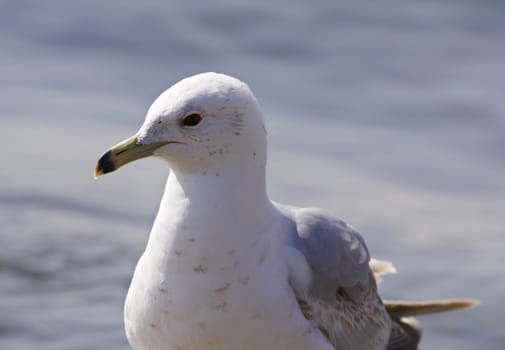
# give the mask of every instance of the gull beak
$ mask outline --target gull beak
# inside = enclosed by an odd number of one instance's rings
[[[111,149],[104,153],[97,163],[94,172],[95,179],[104,174],[115,171],[125,164],[143,158],[151,156],[155,150],[171,142],[170,141],[162,142],[157,142],[149,144],[138,144],[138,134],[131,137],[112,147]]]

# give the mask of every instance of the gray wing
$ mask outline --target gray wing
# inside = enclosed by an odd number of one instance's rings
[[[377,294],[376,282],[369,266],[370,255],[362,237],[350,226],[319,209],[286,208],[286,212],[291,221],[290,236],[292,240],[292,247],[295,251],[290,266],[296,266],[295,270],[290,270],[290,280],[301,310],[305,317],[315,323],[321,332],[336,349],[352,349],[356,350],[373,349],[385,349],[390,335],[391,320],[382,302]],[[307,266],[308,273],[302,274],[311,278],[298,278],[300,266]]]
[[[334,300],[336,291],[344,289],[350,298],[357,302],[361,301],[370,288],[375,290],[376,288],[369,265],[370,257],[367,247],[361,235],[343,221],[335,218],[319,209],[311,208],[304,208],[294,211],[294,219],[296,227],[296,233],[293,237],[293,246],[302,253],[311,269],[312,279],[309,294],[314,297],[330,302]]]

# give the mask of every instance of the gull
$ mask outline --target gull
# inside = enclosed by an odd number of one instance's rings
[[[171,169],[157,215],[145,250],[137,264],[125,302],[124,319],[128,341],[134,350],[280,350],[349,350],[416,349],[420,338],[420,328],[412,316],[467,307],[476,304],[470,300],[454,300],[419,302],[383,301],[376,288],[381,274],[396,272],[392,264],[371,258],[364,240],[354,228],[322,209],[293,207],[271,201],[266,190],[267,134],[259,103],[247,85],[236,78],[216,73],[204,73],[182,80],[161,94],[149,108],[145,121],[136,134],[113,147],[100,158],[95,169],[95,177],[111,172],[132,161],[153,155],[167,161]]]

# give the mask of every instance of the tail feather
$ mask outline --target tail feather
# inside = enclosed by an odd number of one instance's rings
[[[446,300],[420,301],[409,301],[383,300],[384,305],[391,319],[392,325],[391,333],[387,347],[387,350],[417,350],[421,337],[421,327],[414,317],[428,314],[444,312],[473,307],[478,305],[479,301],[468,299],[450,299]],[[381,276],[398,272],[391,262],[375,259],[371,259],[369,265],[377,283],[382,281]]]
[[[392,328],[388,344],[386,350],[417,350],[421,337],[421,328],[419,324],[414,317],[404,317],[402,318],[392,318]]]
[[[479,304],[479,302],[475,300],[465,299],[451,299],[449,300],[423,301],[412,302],[408,301],[384,301],[384,304],[389,314],[395,318],[416,316],[434,313],[444,312],[467,308],[475,306]]]
[[[369,266],[372,271],[374,276],[377,283],[381,283],[382,281],[382,276],[384,275],[393,274],[397,273],[397,271],[393,264],[391,262],[372,258],[369,263]]]
[[[479,303],[475,300],[461,299],[461,300],[456,299],[452,300],[443,300],[414,302],[404,301],[383,301],[392,321],[392,329],[388,345],[386,350],[417,350],[421,335],[421,327],[413,316],[456,310],[475,306]]]

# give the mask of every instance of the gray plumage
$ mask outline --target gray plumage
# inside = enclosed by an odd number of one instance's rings
[[[421,335],[421,329],[418,323],[412,316],[454,310],[474,306],[476,302],[469,300],[450,300],[421,302],[387,301],[383,302],[378,294],[376,281],[380,281],[380,275],[397,272],[391,263],[377,260],[372,262],[366,245],[360,234],[351,226],[320,209],[314,208],[299,208],[277,205],[287,218],[287,224],[290,228],[292,245],[303,258],[310,270],[310,281],[305,281],[307,285],[301,285],[295,275],[292,284],[300,307],[305,317],[313,321],[335,349],[355,349],[417,350]]]
[[[293,283],[296,296],[305,317],[312,320],[336,349],[377,349],[386,347],[391,329],[391,320],[378,294],[374,276],[369,266],[370,254],[363,239],[359,233],[344,222],[317,208],[296,208],[278,206],[288,219],[292,234],[292,245],[303,257],[310,270],[310,280],[304,285]]]

